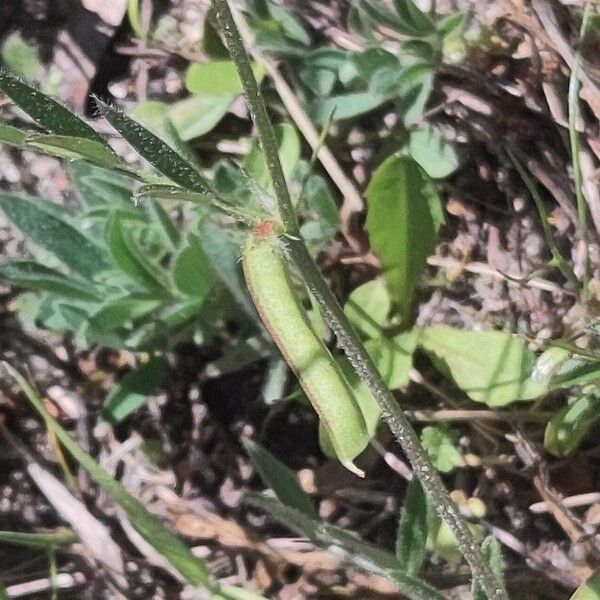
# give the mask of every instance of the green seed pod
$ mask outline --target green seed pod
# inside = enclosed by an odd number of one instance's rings
[[[255,228],[248,238],[242,256],[243,269],[247,285],[258,312],[266,328],[292,370],[320,419],[337,457],[346,468],[361,477],[365,474],[351,462],[364,449],[369,437],[363,416],[351,390],[334,358],[313,329],[301,304],[279,246],[274,222],[267,221]]]

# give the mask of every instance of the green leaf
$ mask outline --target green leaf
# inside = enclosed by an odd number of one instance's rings
[[[553,417],[546,427],[544,438],[544,446],[548,451],[557,456],[565,456],[573,453],[593,430],[600,420],[600,393],[595,388],[581,396],[573,399]]]
[[[196,165],[196,159],[194,154],[189,147],[181,138],[176,128],[171,121],[169,116],[170,108],[166,103],[158,101],[148,100],[138,103],[130,112],[130,117],[134,119],[165,142],[172,148],[182,157],[192,165]]]
[[[208,259],[203,249],[197,236],[190,235],[188,244],[178,255],[175,260],[172,273],[174,282],[177,289],[183,294],[200,299],[205,299],[213,288],[215,280],[215,276]]]
[[[240,255],[240,248],[247,235],[244,231],[231,228],[224,228],[218,219],[209,215],[200,222],[200,242],[205,253],[209,259],[214,272],[228,289],[236,301],[252,318],[256,318],[256,313],[253,305],[249,299],[241,271],[239,259]]]
[[[66,108],[56,101],[1,69],[0,70],[0,91],[12,99],[14,103],[43,128],[52,133],[65,136],[71,136],[93,140],[101,144],[105,144],[104,140],[96,133],[94,129]]]
[[[61,135],[35,134],[28,134],[25,140],[26,146],[50,155],[69,160],[80,159],[87,160],[93,163],[106,168],[118,169],[124,166],[120,159],[117,157],[110,147],[93,139]]]
[[[2,143],[19,148],[21,148],[24,146],[27,133],[13,126],[9,125],[5,123],[0,123],[0,143]]]
[[[360,333],[368,338],[376,338],[381,336],[381,332],[387,321],[391,308],[391,300],[385,283],[382,279],[377,278],[359,286],[350,295],[344,307],[344,311],[349,320]]]
[[[45,549],[52,548],[56,546],[70,545],[78,541],[78,537],[71,531],[66,529],[62,529],[49,533],[33,533],[6,531],[0,531],[0,542],[19,546],[45,548]]]
[[[0,206],[9,220],[22,232],[27,239],[41,246],[65,264],[73,271],[80,274],[86,278],[90,278],[103,270],[107,269],[110,263],[107,255],[102,248],[86,236],[78,231],[70,222],[60,216],[60,212],[51,206],[52,202],[33,198],[13,195],[6,193],[0,193]]]
[[[278,150],[279,156],[285,177],[289,179],[300,158],[300,140],[295,127],[287,123],[276,124],[274,129],[278,145]],[[265,159],[261,149],[257,141],[254,141],[250,150],[244,159],[243,166],[252,178],[265,188],[270,184],[270,178]]]
[[[483,541],[482,548],[483,555],[490,564],[491,570],[499,581],[504,583],[503,565],[502,556],[502,550],[498,541],[494,538],[490,536]],[[473,600],[489,600],[487,595],[476,582],[473,582],[472,587],[472,596]]]
[[[94,165],[84,161],[70,161],[67,167],[70,178],[84,207],[88,209],[100,207],[118,207],[134,209],[132,198],[132,187],[130,181],[125,177],[111,170]]]
[[[360,0],[359,6],[375,23],[389,27],[406,36],[412,36],[419,37],[435,32],[435,26],[432,20],[425,14],[418,9],[411,0],[394,0],[393,4],[395,9],[394,13],[384,8],[379,0]]]
[[[214,129],[227,113],[234,99],[233,97],[205,96],[193,96],[170,105],[168,113],[169,118],[182,140],[187,141],[200,137]]]
[[[134,199],[136,202],[144,200],[151,201],[175,201],[188,202],[202,205],[206,205],[210,201],[210,197],[203,193],[187,191],[179,187],[157,184],[141,185],[134,193]]]
[[[421,63],[411,64],[402,69],[398,75],[399,97],[399,105],[402,116],[402,121],[406,127],[412,126],[418,123],[422,120],[424,111],[432,91],[435,73],[431,65],[427,62]]]
[[[42,65],[39,60],[36,46],[30,42],[25,42],[18,31],[5,38],[0,51],[2,61],[6,68],[14,74],[27,80],[31,80],[35,79],[42,69]]]
[[[314,544],[330,551],[334,552],[345,560],[363,570],[389,579],[403,595],[412,600],[444,600],[444,596],[434,588],[425,582],[402,571],[401,567],[394,555],[380,549],[337,527],[322,524],[308,517],[299,511],[284,505],[277,500],[252,494],[245,496],[244,501],[267,512],[270,516],[294,531],[305,536]]]
[[[99,111],[120,134],[135,148],[138,153],[161,173],[182,187],[189,190],[208,194],[212,193],[210,184],[199,172],[196,167],[158,137],[132,119],[96,98],[96,102]]]
[[[127,226],[127,222],[121,218],[121,214],[117,212],[112,215],[107,226],[107,238],[110,250],[114,260],[121,270],[149,290],[163,296],[168,294],[168,286],[164,272],[148,258],[146,253],[137,243],[133,236],[132,232]]]
[[[574,357],[567,360],[561,365],[560,365],[552,382],[552,387],[567,388],[577,385],[583,385],[589,383],[594,383],[600,381],[600,362],[578,357]]]
[[[126,12],[128,20],[132,30],[137,38],[141,38],[142,34],[142,30],[140,16],[140,0],[127,0],[127,8]]]
[[[421,433],[421,444],[430,456],[436,469],[444,473],[448,473],[455,468],[464,464],[461,454],[457,447],[458,435],[456,431],[445,425],[434,425],[424,427]]]
[[[27,261],[17,261],[0,265],[0,278],[30,290],[53,293],[64,297],[87,301],[98,301],[98,291],[86,283],[64,275],[39,263]]]
[[[250,440],[244,440],[244,446],[255,467],[267,485],[271,487],[280,501],[285,505],[295,509],[312,519],[316,519],[317,515],[310,499],[300,486],[293,472],[274,457],[271,453],[255,442]]]
[[[444,221],[441,202],[435,186],[419,165],[411,158],[391,156],[374,171],[366,192],[368,210],[366,224],[372,248],[381,261],[391,297],[403,320],[407,321],[412,307],[414,294],[426,264],[426,259],[433,251],[437,242],[439,230]]]
[[[419,338],[419,344],[440,371],[450,377],[470,398],[494,408],[502,407],[519,400],[531,400],[546,392],[547,381],[534,381],[531,376],[536,357],[517,336],[501,331],[467,331],[445,326],[431,326],[423,329]]]
[[[425,557],[428,532],[427,509],[427,499],[418,478],[414,477],[408,486],[404,502],[400,514],[396,543],[396,556],[402,567],[408,575],[416,575],[422,566]]]
[[[417,344],[419,333],[417,329],[402,333],[390,338],[384,336],[365,341],[365,347],[374,363],[389,389],[398,389],[406,386],[409,382],[409,374],[412,367],[412,357]]]
[[[125,512],[134,529],[174,567],[189,584],[205,589],[213,593],[217,591],[217,585],[213,580],[209,570],[201,560],[193,555],[189,548],[173,534],[120,484],[113,479],[95,462],[93,458],[80,448],[77,443],[56,421],[47,411],[42,401],[23,377],[9,365],[4,363],[6,369],[23,391],[34,408],[44,420],[47,427],[58,439],[69,453],[106,492],[111,499]]]
[[[112,422],[121,421],[145,404],[149,395],[153,394],[162,383],[166,374],[167,362],[164,356],[150,358],[148,362],[142,364],[125,375],[105,399],[102,410],[103,417]]]
[[[425,171],[429,176],[435,179],[440,178],[444,178],[455,172],[459,165],[459,160],[454,145],[444,140],[438,129],[431,126],[425,126],[410,132],[406,149],[412,157]]]
[[[144,296],[132,295],[113,298],[108,300],[90,317],[90,324],[95,328],[104,332],[109,332],[129,324],[137,319],[143,317],[157,309],[162,304],[161,300]]]
[[[431,18],[417,7],[413,0],[393,0],[394,7],[399,18],[410,27],[419,35],[425,35],[435,31],[435,25]]]
[[[217,97],[225,97],[229,98],[243,93],[243,87],[238,75],[234,62],[229,60],[223,60],[204,63],[196,63],[189,66],[186,72],[185,79],[185,87],[192,93],[200,96]],[[265,73],[264,67],[258,63],[253,63],[252,69],[257,82],[261,81]]]
[[[370,92],[357,92],[353,93],[339,95],[317,100],[312,103],[309,110],[309,114],[313,120],[320,124],[324,124],[330,120],[337,121],[352,118],[369,112],[377,108],[389,99],[387,96],[378,95]]]
[[[570,598],[570,600],[600,600],[600,570],[597,570],[588,578],[586,582],[579,587]]]

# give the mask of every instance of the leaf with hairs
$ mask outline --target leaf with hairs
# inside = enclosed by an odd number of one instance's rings
[[[278,460],[262,446],[251,440],[244,440],[245,449],[257,470],[263,479],[273,490],[281,502],[287,506],[294,508],[310,518],[316,519],[317,515],[310,499],[300,486],[297,479],[290,469]]]
[[[139,154],[161,173],[185,189],[210,195],[214,195],[210,184],[199,172],[197,168],[157,136],[141,125],[121,112],[97,99],[96,103],[99,111],[109,122],[131,145]]]
[[[61,104],[47,95],[24,83],[19,79],[0,68],[0,91],[5,94],[40,126],[50,132],[66,136],[72,136],[94,140],[103,145],[107,144],[98,133],[89,125]]]
[[[64,213],[49,201],[5,193],[0,193],[0,207],[8,218],[24,235],[27,239],[41,246],[66,265],[73,271],[87,278],[92,277],[110,266],[110,260],[105,250],[71,224]]]
[[[0,278],[30,290],[53,293],[63,297],[86,301],[99,301],[99,292],[86,282],[69,277],[55,270],[38,263],[30,261],[15,261],[0,265]]]

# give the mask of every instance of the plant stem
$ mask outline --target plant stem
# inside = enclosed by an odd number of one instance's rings
[[[365,383],[375,398],[390,429],[401,446],[438,513],[446,522],[456,537],[459,549],[469,564],[474,578],[485,592],[490,600],[508,600],[508,596],[492,571],[456,506],[450,497],[438,473],[419,441],[417,435],[373,364],[360,339],[348,320],[341,306],[323,278],[318,268],[298,233],[297,222],[277,152],[277,145],[270,120],[251,68],[249,59],[231,13],[227,0],[213,0],[218,24],[225,39],[231,56],[236,65],[261,142],[283,224],[286,232],[280,239],[285,255],[296,267],[321,308],[325,317],[356,372]]]
[[[569,137],[578,216],[581,239],[584,247],[583,300],[589,300],[588,286],[590,278],[590,264],[588,242],[587,222],[588,208],[583,191],[583,185],[580,161],[580,141],[577,129],[577,121],[579,116],[580,62],[580,52],[577,50],[571,69],[571,74],[569,79],[568,96]],[[587,3],[584,11],[580,34],[581,41],[585,34],[589,13],[589,3]]]
[[[260,145],[265,157],[266,163],[272,182],[279,209],[280,218],[287,232],[292,235],[298,235],[299,231],[295,213],[279,157],[278,150],[278,145],[272,124],[267,112],[266,106],[253,73],[251,64],[229,7],[226,0],[214,0],[217,21],[220,29],[244,87],[247,103],[254,123],[257,129]]]

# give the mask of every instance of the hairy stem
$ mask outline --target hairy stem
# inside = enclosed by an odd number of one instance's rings
[[[381,409],[384,418],[407,457],[438,513],[446,522],[456,537],[460,550],[470,566],[474,577],[491,600],[508,600],[508,596],[495,576],[445,487],[438,473],[419,441],[417,435],[373,364],[358,335],[351,325],[336,298],[328,286],[298,233],[297,222],[277,152],[277,145],[270,120],[251,68],[249,59],[231,13],[227,0],[213,0],[218,23],[237,68],[261,142],[286,234],[280,238],[286,256],[296,267],[317,301],[326,319],[356,372],[368,387]]]

